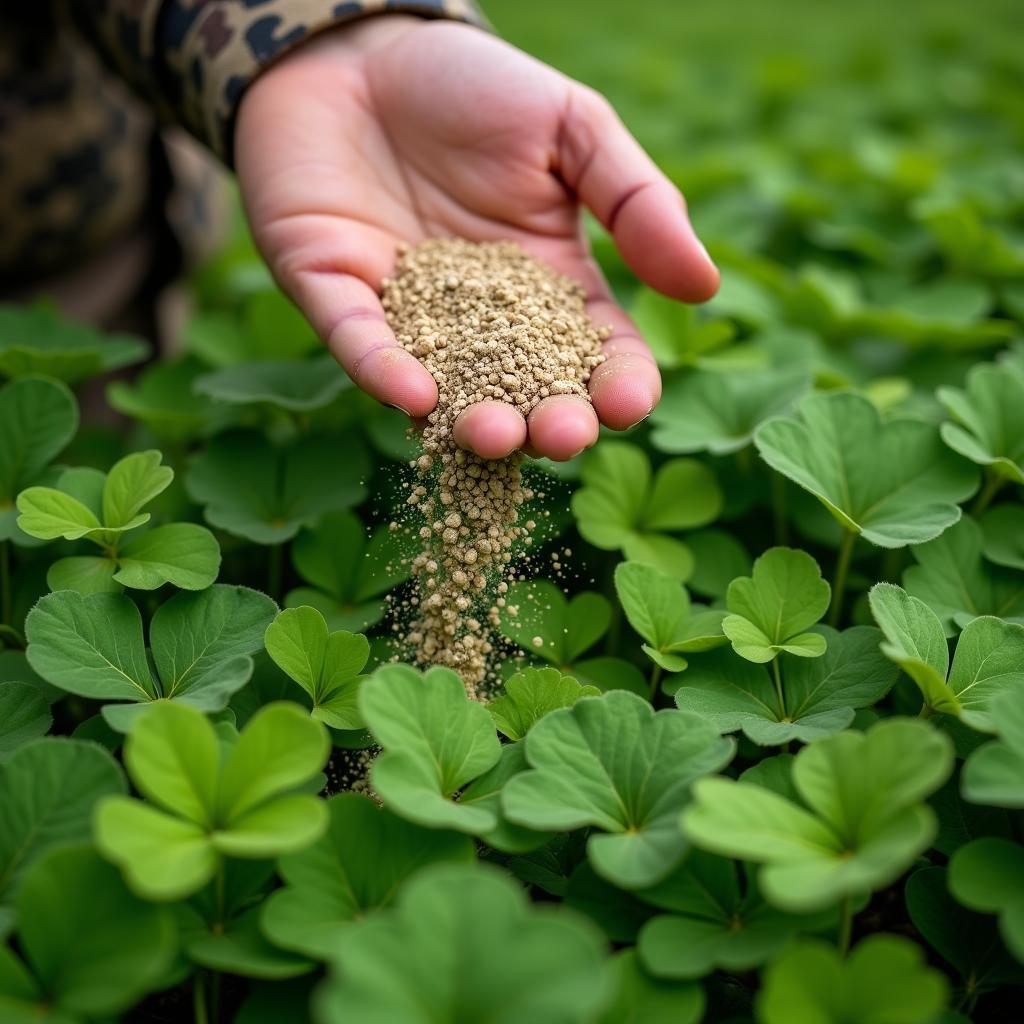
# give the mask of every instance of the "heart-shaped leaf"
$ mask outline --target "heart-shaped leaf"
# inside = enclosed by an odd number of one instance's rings
[[[990,729],[997,734],[998,739],[983,745],[971,753],[965,764],[961,779],[964,798],[974,803],[1015,809],[1024,808],[1024,702],[1020,681],[991,701],[988,719]]]
[[[366,495],[365,477],[369,468],[365,449],[349,440],[340,452],[335,438],[317,435],[304,437],[289,446],[275,448],[260,433],[235,431],[219,435],[193,460],[185,477],[186,487],[192,499],[204,506],[204,515],[211,525],[259,544],[277,544],[295,537],[301,527],[314,525],[322,515],[357,505]]]
[[[137,900],[125,887],[117,872],[86,845],[73,845],[50,850],[29,868],[15,898],[19,955],[0,946],[0,1003],[7,1021],[49,1020],[62,1023],[115,1018],[148,993],[160,987],[176,954],[176,932],[169,911]]]
[[[935,712],[957,716],[973,728],[992,732],[998,724],[992,709],[995,698],[1015,687],[1024,685],[1024,625],[1009,623],[989,615],[971,619],[960,635],[951,667],[947,647],[940,620],[925,603],[895,585],[882,583],[872,588],[869,595],[870,607],[887,640],[882,646],[883,653],[901,667],[915,682],[921,691],[928,713]]]
[[[294,704],[281,703],[264,706],[232,741],[223,760],[215,727],[200,712],[185,704],[162,702],[137,719],[125,743],[125,764],[134,786],[150,803],[126,797],[109,797],[98,806],[95,818],[95,840],[102,853],[121,868],[132,890],[150,900],[176,900],[198,891],[213,879],[223,856],[262,859],[304,849],[322,835],[328,823],[325,802],[295,790],[318,774],[327,759],[330,744],[325,729]]]
[[[727,606],[730,613],[722,622],[722,628],[737,654],[749,661],[760,663],[770,662],[782,652],[802,657],[820,657],[825,651],[825,640],[823,634],[805,632],[826,613],[831,599],[831,587],[822,577],[816,561],[804,551],[776,546],[754,561],[752,576],[733,580],[727,591]]]
[[[73,591],[61,591],[44,596],[26,619],[29,663],[44,679],[63,690],[93,699],[133,702],[103,707],[104,718],[122,732],[149,701],[167,700],[183,702],[206,711],[223,710],[232,694],[245,684],[252,672],[251,655],[261,649],[263,635],[277,608],[265,594],[242,587],[219,584],[199,592],[179,592],[156,611],[149,630],[155,674],[151,670],[147,657],[140,613],[132,601],[123,595],[101,594],[85,597]]]
[[[826,640],[827,648],[823,657],[810,659],[783,654],[778,661],[783,703],[781,707],[772,676],[765,667],[737,657],[732,650],[721,650],[693,660],[675,696],[678,707],[706,718],[723,733],[741,729],[750,740],[761,745],[781,745],[796,740],[806,744],[850,726],[856,709],[872,706],[884,697],[895,683],[899,670],[879,652],[880,631],[867,627],[854,627],[841,633],[820,625],[814,630]]]
[[[960,904],[978,912],[998,915],[999,930],[1007,947],[1017,960],[1024,964],[1024,847],[1005,839],[996,837],[984,837],[971,842],[954,853],[949,864],[949,890]]]
[[[88,839],[93,806],[102,796],[125,792],[126,786],[120,767],[105,750],[94,743],[69,738],[43,738],[20,748],[0,768],[0,902],[9,899],[23,871],[41,854],[52,846]]]
[[[335,975],[315,1000],[317,1017],[324,1024],[338,1024],[354,1018],[369,1024],[400,1021],[404,1024],[455,1024],[460,1021],[534,1021],[549,1024],[586,1024],[608,998],[603,977],[603,945],[594,928],[568,911],[558,912],[531,904],[517,884],[493,868],[437,864],[416,876],[401,890],[394,905],[353,926],[340,937],[334,957]]]
[[[361,687],[358,707],[372,734],[385,751],[374,762],[371,772],[372,785],[389,808],[407,820],[432,828],[449,828],[472,834],[489,831],[498,824],[494,813],[482,808],[462,805],[454,799],[460,789],[495,765],[502,752],[488,709],[468,698],[463,683],[454,672],[436,667],[423,674],[406,665],[390,664],[379,668]]]
[[[265,647],[277,665],[309,694],[313,702],[312,715],[333,728],[346,730],[361,729],[364,725],[358,709],[358,692],[364,677],[360,675],[369,657],[369,644],[364,636],[344,631],[329,632],[326,621],[317,610],[306,606],[282,611],[266,629]]]
[[[19,492],[44,481],[44,473],[49,464],[67,445],[75,435],[79,423],[78,407],[74,397],[67,387],[57,381],[29,377],[7,383],[0,391],[0,543],[8,539],[21,543],[26,539],[17,526],[14,505]]]
[[[326,407],[344,390],[353,386],[351,382],[330,354],[308,360],[275,359],[271,360],[249,359],[199,377],[195,383],[195,392],[218,401],[236,405],[265,404],[291,412],[307,413]]]
[[[205,527],[191,523],[169,523],[137,534],[120,547],[114,567],[113,580],[131,589],[154,590],[168,583],[183,590],[197,591],[207,589],[216,579],[221,565],[221,551],[216,539]]]
[[[943,440],[954,450],[977,464],[988,467],[1001,477],[1018,484],[1024,483],[1024,380],[994,364],[978,364],[968,372],[965,390],[949,387],[938,388],[937,396],[954,422],[942,423],[941,432]]]
[[[961,513],[956,503],[970,496],[977,487],[977,469],[944,446],[936,428],[920,420],[898,419],[883,421],[875,406],[866,397],[846,392],[811,394],[802,400],[794,417],[769,420],[757,429],[754,441],[764,461],[819,499],[844,528],[881,547],[894,548],[930,541],[959,520]]]
[[[261,922],[263,933],[278,946],[320,959],[331,958],[344,931],[377,909],[389,905],[403,882],[427,865],[441,861],[472,861],[476,856],[471,838],[455,833],[424,829],[409,823],[357,794],[338,794],[327,803],[331,821],[326,834],[306,850],[280,858],[278,867],[285,886],[272,894],[263,907]]]
[[[732,757],[733,745],[697,716],[673,710],[655,712],[647,701],[627,691],[613,691],[549,714],[529,732],[524,744],[531,769],[512,778],[502,791],[502,807],[510,821],[533,829],[553,831],[595,826],[588,843],[588,855],[598,875],[626,889],[652,885],[666,875],[681,858],[686,846],[676,824],[679,812],[689,799],[690,786],[696,778],[722,768]]]
[[[965,519],[933,541],[913,548],[912,552],[918,564],[907,569],[902,576],[907,592],[925,602],[940,619],[947,636],[951,636],[977,616],[987,615],[1024,620],[1024,577],[1021,573],[988,563],[983,557],[984,538],[981,527],[971,518]]]
[[[795,401],[809,388],[810,380],[805,371],[799,368],[775,371],[731,372],[698,371],[679,377],[667,387],[661,401],[652,414],[651,443],[661,451],[674,454],[708,452],[714,455],[727,455],[746,447],[759,424],[770,417],[788,412]]]
[[[763,864],[757,882],[768,903],[787,912],[804,913],[826,908],[846,897],[861,895],[890,883],[933,841],[937,827],[934,813],[922,801],[948,778],[953,766],[952,745],[948,738],[923,722],[894,719],[875,724],[867,733],[845,732],[820,739],[800,751],[793,763],[793,780],[800,803],[751,782],[718,778],[701,780],[694,785],[694,801],[683,816],[683,831],[694,844],[709,851]]]
[[[559,708],[569,707],[582,697],[597,696],[602,692],[595,686],[582,686],[577,680],[552,668],[539,669],[527,668],[510,677],[504,684],[504,692],[486,705],[498,731],[513,741],[521,740],[545,715]]]
[[[932,1024],[946,1004],[949,987],[942,973],[926,964],[921,949],[908,939],[890,935],[873,935],[858,944],[845,960],[832,946],[818,940],[803,940],[787,949],[765,972],[764,983],[755,1003],[760,1024],[845,1024],[849,1022],[899,1022],[903,1024]]]

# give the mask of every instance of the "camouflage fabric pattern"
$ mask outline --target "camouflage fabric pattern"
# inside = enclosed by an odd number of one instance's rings
[[[360,17],[390,11],[484,23],[470,0],[142,0],[39,0],[34,4],[0,4],[0,288],[70,266],[137,226],[150,199],[150,155],[158,123],[182,125],[229,164],[234,117],[243,90],[262,69],[312,34]]]

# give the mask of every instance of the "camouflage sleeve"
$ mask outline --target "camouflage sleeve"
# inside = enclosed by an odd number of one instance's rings
[[[154,105],[164,120],[180,123],[230,164],[234,116],[242,93],[261,69],[311,35],[362,16],[384,12],[410,13],[432,18],[450,18],[482,25],[487,24],[471,0],[233,0],[67,0],[78,28],[91,40],[122,76]]]

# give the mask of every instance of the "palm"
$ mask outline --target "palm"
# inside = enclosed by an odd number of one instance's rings
[[[480,240],[510,238],[586,286],[594,319],[614,327],[607,363],[595,375],[591,392],[601,420],[620,428],[647,414],[658,396],[657,372],[628,318],[615,306],[581,235],[577,195],[613,230],[625,256],[641,276],[668,293],[700,299],[714,289],[714,272],[695,244],[676,192],[632,142],[602,100],[565,77],[479,30],[448,23],[403,23],[381,18],[369,57],[345,35],[309,43],[256,85],[244,103],[237,141],[240,178],[255,237],[275,273],[361,387],[417,416],[427,413],[437,399],[432,382],[416,361],[394,348],[375,294],[393,266],[396,244],[442,235]],[[544,453],[565,458],[596,439],[597,422],[588,405],[552,399],[529,418],[530,443]],[[526,426],[511,408],[477,408],[464,414],[463,442],[493,458],[526,443]],[[631,145],[608,148],[606,134],[617,130]]]

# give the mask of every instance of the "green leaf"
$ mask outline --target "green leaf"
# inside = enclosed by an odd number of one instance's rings
[[[136,705],[106,705],[103,715],[113,727],[123,732],[148,701],[169,700],[188,703],[205,711],[222,711],[231,695],[245,684],[252,672],[251,655],[262,648],[263,635],[277,608],[265,594],[242,587],[218,584],[201,591],[177,593],[155,612],[149,631],[156,678],[151,671],[143,638],[141,617],[135,604],[124,595],[101,594],[85,597],[73,591],[61,591],[44,596],[26,619],[29,663],[43,678],[65,691],[100,700],[127,700]]]
[[[340,938],[334,961],[336,974],[315,1000],[316,1017],[325,1024],[357,1019],[367,1024],[454,1024],[461,1021],[528,1021],[543,1024],[586,1024],[609,998],[604,979],[602,942],[592,927],[569,912],[533,906],[514,882],[493,868],[437,864],[417,875],[401,890],[394,906],[355,925]]]
[[[27,488],[18,495],[16,504],[20,514],[17,521],[18,527],[31,536],[46,540],[52,540],[61,537],[72,541],[102,531],[102,525],[93,512],[79,500],[54,488],[37,486]]]
[[[38,302],[33,305],[0,305],[0,375],[17,378],[39,374],[69,383],[75,383],[87,377],[139,362],[149,353],[149,346],[142,339],[126,334],[103,333],[92,327],[64,318],[50,303]]]
[[[155,590],[167,583],[184,590],[202,590],[214,584],[219,572],[221,561],[220,547],[212,533],[204,527],[190,523],[172,523],[153,528],[135,536],[120,548],[113,579],[130,589]]]
[[[50,1020],[64,1022],[115,1017],[162,984],[177,952],[173,922],[167,911],[141,902],[125,889],[116,871],[83,844],[49,850],[26,873],[15,899],[18,947],[32,978],[32,992],[21,986],[12,992],[4,967],[0,964],[0,1003],[19,1015],[16,1020]]]
[[[403,882],[425,866],[440,861],[473,861],[475,854],[472,839],[456,833],[423,829],[407,822],[362,796],[346,792],[327,801],[330,822],[327,833],[304,851],[282,857],[278,867],[285,886],[272,894],[264,905],[261,917],[262,932],[277,946],[319,959],[330,959],[341,935],[355,923],[379,908],[390,904]]]
[[[709,650],[727,642],[720,625],[725,614],[717,611],[707,611],[692,615],[689,597],[685,589],[672,577],[651,566],[627,562],[616,566],[614,580],[617,595],[630,624],[645,641],[644,650],[657,664],[669,671],[679,671],[686,666],[686,660],[678,655]]]
[[[826,652],[823,635],[804,632],[824,615],[830,603],[831,589],[827,581],[823,580],[817,562],[807,552],[775,546],[754,561],[752,576],[734,579],[727,590],[727,606],[730,613],[722,622],[722,628],[737,654],[750,661],[761,663],[772,661],[782,651],[801,657],[819,657]]]
[[[583,463],[582,476],[583,486],[573,494],[571,504],[578,528],[585,539],[603,550],[626,550],[630,545],[645,544],[667,532],[701,526],[713,521],[721,511],[723,498],[715,477],[707,467],[693,459],[672,459],[652,474],[650,463],[643,450],[626,442],[606,441],[588,454]]]
[[[830,392],[805,396],[793,418],[777,418],[760,425],[754,436],[759,453],[770,466],[818,498],[843,527],[882,547],[893,548],[930,541],[960,519],[958,503],[971,495],[977,487],[978,473],[970,464],[950,451],[942,442],[936,428],[922,421],[898,418],[884,421],[870,400],[851,392]]]
[[[1008,949],[1019,962],[1024,963],[1024,848],[1006,839],[995,837],[984,837],[971,842],[954,853],[949,864],[949,888],[955,899],[964,906],[981,913],[998,914],[999,931]]]
[[[975,617],[983,615],[1024,619],[1024,574],[989,564],[982,557],[984,542],[982,530],[974,520],[966,518],[933,542],[913,548],[912,552],[918,564],[904,571],[903,582],[909,594],[924,601],[939,617],[947,636],[951,636]]]
[[[962,775],[962,790],[964,798],[974,803],[1018,809],[1024,807],[1024,701],[1019,684],[992,700],[989,710],[989,726],[999,738],[974,750],[967,760]]]
[[[666,389],[661,401],[652,414],[651,444],[660,451],[675,454],[709,453],[713,455],[728,455],[750,445],[755,430],[759,424],[770,417],[788,412],[794,403],[809,387],[810,381],[806,372],[800,368],[787,370],[725,373],[710,371],[698,371],[676,378]]]
[[[753,783],[720,778],[701,780],[694,787],[694,802],[683,817],[683,829],[689,840],[702,849],[763,864],[757,882],[769,904],[794,913],[812,912],[889,884],[930,844],[937,830],[935,814],[921,801],[941,785],[952,769],[953,753],[949,739],[925,723],[892,718],[874,725],[867,733],[845,732],[824,738],[801,750],[793,764],[793,780],[802,805]]]
[[[599,830],[588,841],[588,855],[598,875],[625,889],[651,885],[667,874],[681,858],[686,847],[677,827],[677,815],[689,798],[690,785],[696,778],[722,768],[731,758],[734,746],[696,716],[673,710],[655,712],[645,700],[627,691],[613,691],[549,714],[529,732],[525,742],[527,758],[533,770],[512,777],[502,792],[502,807],[510,821],[537,830],[554,831],[592,826]]]
[[[205,517],[211,525],[259,544],[277,544],[295,537],[301,527],[314,525],[322,515],[351,507],[361,502],[367,493],[364,479],[370,469],[364,448],[350,440],[341,458],[335,437],[308,435],[290,445],[274,448],[260,433],[233,431],[219,435],[193,460],[185,477],[186,488],[193,499],[204,506]]]
[[[51,591],[72,590],[83,596],[104,593],[121,594],[121,586],[113,579],[118,569],[118,563],[113,559],[102,556],[72,556],[54,561],[47,571],[46,582]]]
[[[15,681],[0,683],[0,764],[4,764],[14,752],[27,743],[45,734],[52,723],[52,717],[45,697],[36,686]]]
[[[149,450],[128,455],[115,463],[106,476],[102,498],[102,520],[107,529],[129,529],[146,520],[138,518],[141,510],[169,486],[175,475],[170,467],[161,465],[162,455],[159,451]]]
[[[980,523],[984,537],[983,550],[984,557],[996,565],[1024,571],[1024,507],[1009,503],[996,506],[985,513],[981,518]]]
[[[545,715],[559,708],[572,706],[579,698],[599,695],[601,691],[595,686],[584,686],[570,676],[563,676],[558,670],[551,668],[540,669],[528,668],[513,675],[505,682],[504,692],[489,703],[487,708],[498,731],[513,741],[521,740]]]
[[[983,616],[971,620],[960,635],[947,679],[948,652],[940,621],[925,603],[892,584],[877,584],[869,594],[871,610],[889,641],[881,646],[884,654],[901,667],[918,685],[928,710],[957,716],[973,728],[992,732],[997,724],[992,711],[993,701],[1002,693],[1024,683],[1024,625],[1009,623],[991,616]]]
[[[210,970],[248,978],[280,980],[294,978],[310,972],[314,966],[309,960],[276,948],[262,934],[259,923],[260,911],[259,907],[251,907],[217,928],[197,928],[190,934],[183,931],[183,944],[191,961]]]
[[[707,719],[722,733],[741,729],[752,742],[762,745],[781,745],[796,740],[806,744],[850,726],[857,709],[869,707],[881,700],[894,685],[899,671],[879,652],[880,631],[867,627],[854,627],[841,633],[820,625],[814,630],[828,645],[823,657],[810,659],[783,654],[779,660],[784,706],[780,708],[772,677],[766,668],[737,657],[730,649],[693,659],[675,696],[677,706]]]
[[[0,389],[0,541],[20,539],[13,512],[15,500],[19,492],[43,481],[46,468],[74,437],[79,422],[78,407],[74,397],[67,387],[55,381],[30,377],[10,382]]]
[[[613,980],[615,1000],[599,1019],[600,1024],[657,1024],[664,1021],[671,1021],[675,1024],[697,1024],[703,1017],[705,1005],[704,993],[699,985],[689,982],[669,981],[653,977],[643,969],[635,950],[626,949],[617,953],[607,961],[607,970]]]
[[[125,764],[133,784],[151,803],[125,797],[109,797],[100,804],[95,815],[95,842],[102,853],[120,867],[131,889],[148,900],[178,900],[200,890],[214,878],[223,856],[262,859],[297,851],[316,841],[327,827],[327,810],[322,800],[295,791],[317,775],[328,757],[329,744],[325,729],[294,704],[276,703],[260,708],[223,757],[215,728],[200,712],[185,704],[160,702],[138,719],[125,743]]]
[[[503,634],[526,651],[539,657],[567,673],[571,671],[572,663],[597,642],[607,632],[611,619],[611,604],[605,597],[593,592],[583,592],[568,600],[558,586],[546,579],[510,584],[500,619],[500,627]]]
[[[708,529],[688,534],[686,544],[693,554],[694,566],[687,580],[687,587],[692,591],[723,602],[731,581],[740,576],[749,575],[752,570],[752,560],[742,543],[730,533],[716,529]]]
[[[926,964],[920,948],[905,938],[887,935],[872,935],[858,944],[845,960],[834,948],[818,940],[804,940],[785,951],[766,971],[763,986],[756,999],[757,1018],[760,1024],[845,1024],[856,1020],[860,1024],[932,1024],[945,1006],[949,987],[943,975]]]
[[[693,850],[682,865],[655,887],[639,891],[640,898],[670,913],[656,916],[643,926],[636,946],[641,962],[655,977],[686,980],[703,977],[717,969],[732,973],[744,973],[770,959],[800,931],[820,922],[816,918],[802,919],[773,910],[761,898],[749,877],[743,887],[734,862]]]
[[[363,678],[360,674],[369,656],[369,644],[364,636],[343,631],[329,633],[327,623],[317,610],[307,606],[282,611],[267,628],[265,636],[266,649],[276,664],[308,693],[313,701],[313,716],[335,729],[359,729],[365,727],[358,709],[358,693]]]
[[[977,464],[988,467],[1001,477],[1018,484],[1024,483],[1024,381],[1001,367],[991,364],[978,364],[968,372],[965,390],[949,387],[938,388],[937,397],[954,421],[941,424],[942,439],[954,450]]]
[[[908,913],[915,928],[959,975],[964,985],[964,996],[969,999],[1001,988],[1006,985],[1019,985],[1024,978],[1021,968],[1008,957],[999,938],[994,922],[989,918],[967,910],[956,903],[948,890],[948,870],[940,867],[926,867],[911,874],[904,889]]]
[[[378,669],[361,687],[358,707],[371,732],[385,751],[375,759],[371,772],[372,786],[391,810],[410,821],[431,828],[448,828],[472,834],[489,831],[498,824],[494,813],[479,807],[463,806],[454,800],[457,791],[497,763],[502,750],[487,708],[469,699],[460,678],[449,670],[435,667],[423,675],[407,665],[388,664]]]
[[[666,368],[700,365],[719,348],[732,340],[736,333],[734,325],[725,320],[707,320],[702,318],[702,311],[667,297],[649,288],[641,288],[631,309],[631,314],[660,366]]]
[[[326,355],[310,360],[247,360],[199,377],[195,384],[195,392],[218,401],[238,405],[264,403],[290,412],[308,413],[329,405],[342,391],[353,386],[332,356]]]
[[[89,838],[93,806],[105,795],[125,792],[126,786],[120,768],[111,756],[96,744],[74,739],[49,737],[34,741],[16,750],[0,768],[0,900],[8,900],[25,868],[50,847]]]

